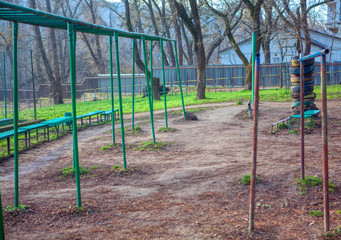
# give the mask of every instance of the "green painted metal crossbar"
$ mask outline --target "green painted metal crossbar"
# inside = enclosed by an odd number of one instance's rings
[[[41,124],[45,124],[47,128],[47,137],[49,141],[49,135],[50,137],[49,131],[50,127],[55,128],[55,131],[57,135],[58,138],[59,136],[59,129],[60,125],[62,125],[62,129],[64,132],[64,124],[66,124],[70,122],[72,122],[72,117],[59,117],[61,118],[57,118],[42,122]]]
[[[304,118],[310,118],[312,121],[312,118],[320,113],[320,110],[309,110],[304,112]],[[298,119],[298,128],[300,124],[301,115],[299,114],[296,115],[294,115],[289,117],[288,128],[288,132],[290,132],[291,126],[291,120],[294,119]]]
[[[124,31],[98,25],[88,23],[70,18],[57,15],[13,4],[1,1],[0,2],[0,19],[11,21],[15,21],[21,23],[52,28],[61,29],[67,30],[69,23],[73,24],[73,30],[78,32],[82,32],[91,34],[102,35],[113,35],[115,31],[119,37],[131,38],[142,39],[142,35],[146,40],[157,41],[161,39],[165,41],[175,41],[175,40],[162,37],[154,36],[146,34],[141,34]]]
[[[114,109],[114,114],[112,110],[109,110],[101,113],[101,119],[102,121],[102,116],[104,117],[104,121],[108,122],[110,120],[110,116],[115,119],[116,118],[115,116],[117,112],[118,114],[119,110],[120,109]]]
[[[10,137],[14,136],[14,130],[10,130],[5,132],[0,133],[0,140],[5,139],[7,139],[7,147],[8,155],[10,155]],[[18,134],[23,133],[25,133],[25,139],[18,139],[21,140],[25,140],[26,146],[27,144],[27,136],[26,134],[27,130],[23,129],[19,128],[21,129],[18,129]]]

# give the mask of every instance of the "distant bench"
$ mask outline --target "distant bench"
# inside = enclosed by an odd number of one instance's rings
[[[304,112],[304,118],[310,118],[311,121],[312,119],[312,118],[320,113],[320,110],[309,110]],[[291,124],[291,120],[294,119],[298,119],[298,126],[299,128],[300,124],[301,115],[299,114],[291,116],[289,118],[288,128],[288,132],[290,132]]]
[[[88,116],[89,125],[91,125],[91,117],[96,115],[97,117],[97,124],[99,121],[99,115],[105,112],[106,111],[101,110],[100,111],[96,111],[85,114],[80,115],[75,118],[77,119],[81,119],[81,128],[83,125],[83,118],[87,118]]]
[[[109,111],[102,112],[101,115],[101,122],[102,120],[102,116],[104,117],[104,121],[108,122],[110,120],[113,113],[113,111],[111,110],[107,110]],[[117,115],[119,111],[118,109],[114,109],[114,117],[116,120],[116,113]]]

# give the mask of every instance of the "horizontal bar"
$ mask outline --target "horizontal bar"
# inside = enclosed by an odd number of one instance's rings
[[[324,55],[328,54],[329,53],[329,49],[325,49],[323,50],[310,55],[306,56],[303,57],[298,60],[302,62],[303,61],[304,61],[314,58]]]

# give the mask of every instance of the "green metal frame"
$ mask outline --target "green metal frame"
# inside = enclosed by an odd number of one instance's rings
[[[115,144],[115,122],[114,105],[114,100],[113,75],[113,61],[112,50],[113,52],[112,46],[113,42],[112,41],[112,36],[109,36],[109,49],[110,67],[110,80],[111,98],[112,116],[112,132],[113,144]]]
[[[136,41],[134,37],[132,40],[132,129],[134,132],[135,124],[134,126],[134,121],[135,103],[135,47]]]
[[[164,59],[163,42],[163,40],[160,40],[161,57],[162,71],[163,88],[164,101],[165,115],[165,124],[166,128],[168,128],[168,124],[167,111],[166,92],[165,81],[165,74]]]
[[[120,116],[121,132],[122,145],[123,159],[123,167],[125,170],[127,166],[126,161],[126,157],[125,138],[124,126],[123,113],[122,95],[121,88],[120,69],[119,53],[119,49],[118,34],[115,33],[114,35],[115,43],[115,47],[117,72],[118,87],[119,97],[119,107],[120,111],[119,112]]]
[[[73,130],[73,161],[76,175],[77,195],[77,203],[78,207],[81,207],[81,197],[80,180],[79,164],[78,145],[77,126],[76,103],[76,74],[75,70],[76,64],[76,55],[75,57],[76,49],[76,41],[75,37],[76,35],[74,31],[73,25],[72,23],[68,23],[68,32],[69,42],[70,68],[71,84],[72,106],[72,116],[73,122],[72,120]]]
[[[254,96],[255,92],[254,89],[255,73],[255,62],[256,46],[256,34],[257,33],[253,32],[252,37],[252,60],[251,58],[252,62],[252,97],[251,101],[253,104],[254,100]]]
[[[7,97],[6,82],[6,61],[5,52],[3,52],[3,70],[4,86],[4,97],[5,113],[5,118],[7,118]]]
[[[18,107],[19,109],[18,100],[18,77],[17,70],[18,72],[17,55],[18,55],[17,51],[18,29],[18,23],[14,21],[12,25],[13,29],[13,99],[14,103],[13,104],[13,110],[14,114],[13,118],[14,128],[14,172],[15,194],[15,207],[19,207],[19,174],[18,153],[19,148],[18,141],[18,126],[19,114]]]
[[[2,206],[1,191],[0,193],[0,240],[5,240],[4,224],[3,221],[3,211]]]
[[[37,119],[36,104],[35,88],[34,74],[33,63],[33,57],[32,50],[30,50],[31,66],[32,82],[33,93],[34,109],[34,117],[35,121]]]
[[[146,40],[143,36],[142,41],[143,52],[145,67],[145,73],[146,81],[148,96],[149,103],[150,115],[151,126],[152,130],[153,142],[156,143],[155,136],[154,126],[153,109],[151,97],[150,98],[151,93],[149,81],[148,66],[146,50]]]
[[[15,195],[14,199],[16,208],[19,204],[19,183],[18,144],[18,123],[19,119],[18,88],[18,57],[17,45],[18,37],[18,23],[22,23],[32,25],[67,30],[69,39],[69,47],[70,69],[71,87],[73,130],[73,164],[76,174],[77,198],[77,205],[81,208],[81,195],[80,180],[77,127],[76,104],[76,38],[77,32],[110,36],[110,59],[112,103],[112,109],[114,109],[113,90],[112,35],[115,39],[116,49],[116,59],[118,79],[121,129],[122,135],[123,167],[126,168],[126,158],[124,132],[120,71],[118,40],[119,37],[129,38],[133,39],[133,65],[135,61],[135,51],[136,39],[142,40],[145,66],[146,81],[149,98],[149,102],[151,122],[154,144],[155,138],[152,95],[150,89],[149,78],[152,77],[153,68],[152,59],[152,46],[151,49],[151,72],[149,77],[147,60],[146,53],[146,41],[153,41],[160,41],[161,45],[165,41],[174,41],[179,84],[181,96],[183,112],[185,118],[185,110],[181,83],[180,74],[176,44],[176,40],[162,37],[123,31],[111,28],[88,23],[73,19],[13,4],[6,2],[0,1],[0,19],[14,22],[13,23],[13,102],[14,114],[13,118],[14,128],[14,175]],[[3,54],[4,62],[5,113],[7,116],[6,91],[5,54]],[[166,95],[164,94],[165,106],[166,126],[168,126],[167,117]],[[113,142],[115,142],[115,134],[114,117],[112,117],[113,133]],[[164,92],[165,94],[165,79],[163,57],[162,59],[163,73]],[[135,67],[133,66],[133,86],[135,78]],[[134,112],[134,96],[133,98],[133,114]],[[164,55],[162,49],[162,56]]]
[[[174,46],[176,59],[176,63],[177,69],[178,79],[180,91],[182,103],[183,115],[184,119],[186,119],[186,116],[184,103],[182,87],[180,71],[179,67],[179,63],[177,49],[177,45],[175,40],[174,42]]]

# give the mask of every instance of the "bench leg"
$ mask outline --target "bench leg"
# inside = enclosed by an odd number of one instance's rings
[[[47,132],[48,142],[49,140],[49,126],[47,126]]]
[[[28,132],[28,144],[30,148],[30,129]]]
[[[8,136],[7,141],[7,145],[8,157],[10,154],[10,139]]]
[[[37,127],[36,132],[36,138],[38,142],[39,140],[39,129]]]
[[[25,147],[28,148],[27,140],[28,140],[27,136],[27,132],[25,132]]]
[[[91,127],[91,116],[89,116],[89,124]]]

